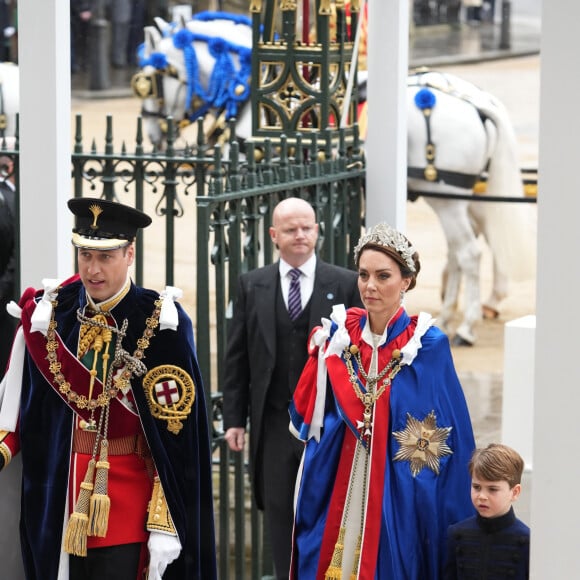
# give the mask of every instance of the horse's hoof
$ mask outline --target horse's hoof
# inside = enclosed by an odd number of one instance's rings
[[[482,313],[483,319],[489,320],[493,320],[499,318],[499,311],[489,306],[483,305],[482,306]]]
[[[469,347],[473,346],[474,343],[469,341],[462,337],[456,334],[453,338],[451,342],[452,346],[461,347],[467,346]]]

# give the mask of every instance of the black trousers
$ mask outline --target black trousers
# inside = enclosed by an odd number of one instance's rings
[[[86,557],[69,556],[69,580],[133,580],[137,579],[142,543],[133,543],[101,548],[89,549]]]
[[[292,547],[292,534],[294,517],[293,502],[296,478],[301,458],[305,445],[289,432],[289,417],[287,409],[279,410],[267,405],[264,413],[263,454],[264,512],[269,528],[276,580],[288,580]]]

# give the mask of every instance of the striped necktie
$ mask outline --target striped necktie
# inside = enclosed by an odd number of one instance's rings
[[[300,287],[300,280],[301,272],[297,267],[289,271],[291,279],[288,298],[288,310],[291,320],[295,320],[300,314],[302,310]]]

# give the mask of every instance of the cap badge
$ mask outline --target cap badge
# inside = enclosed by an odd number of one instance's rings
[[[96,204],[89,205],[89,209],[93,215],[93,222],[90,227],[94,230],[98,229],[97,221],[99,216],[103,213],[104,210],[100,206]]]

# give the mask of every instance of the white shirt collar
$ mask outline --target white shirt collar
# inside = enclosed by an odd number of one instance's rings
[[[299,268],[303,275],[309,278],[314,278],[316,266],[316,256],[314,253],[306,262],[299,267]],[[283,278],[287,276],[289,271],[293,269],[294,267],[288,264],[284,259],[280,258],[279,266],[280,276]]]

